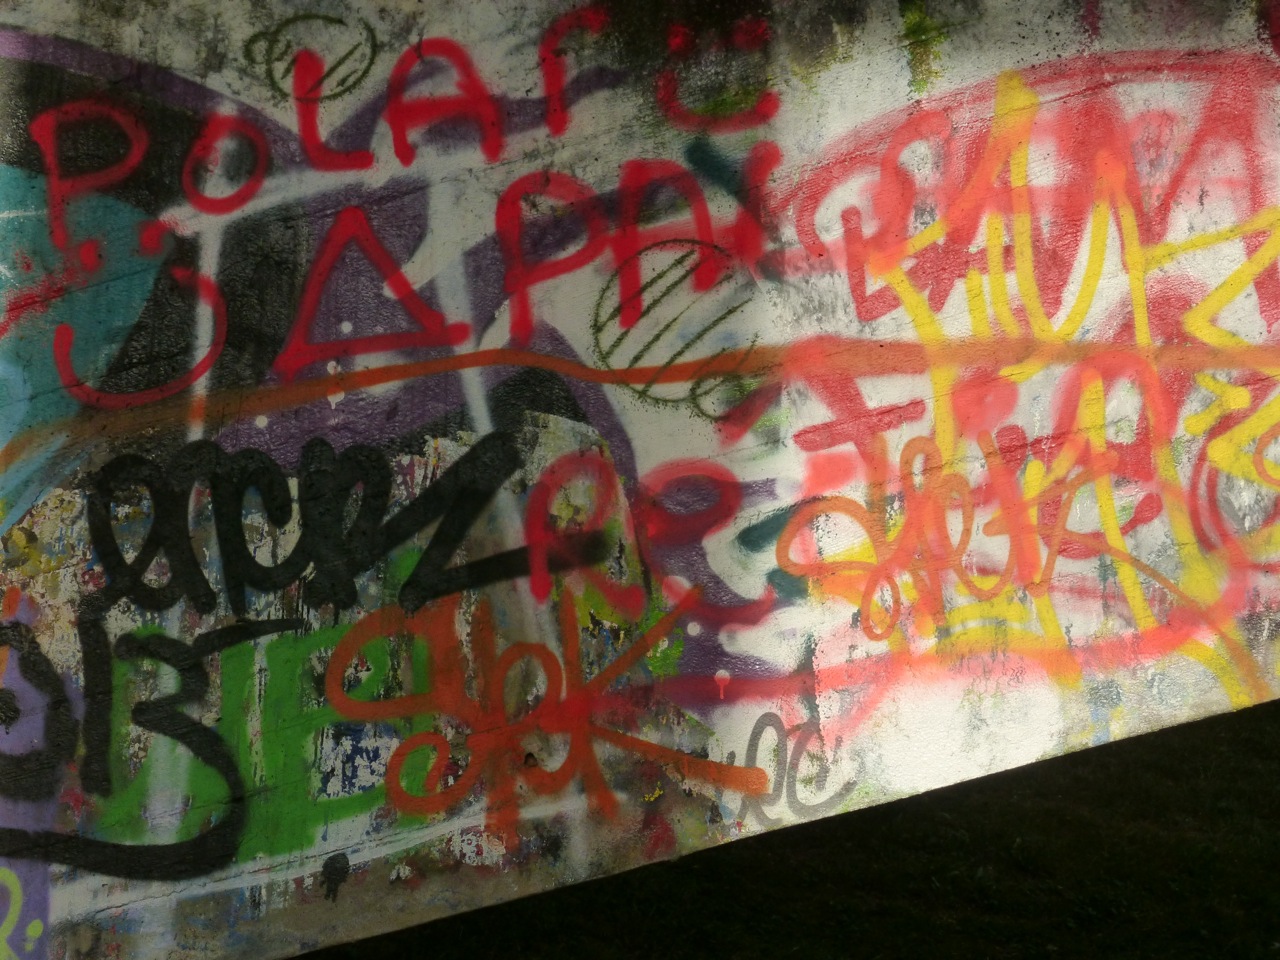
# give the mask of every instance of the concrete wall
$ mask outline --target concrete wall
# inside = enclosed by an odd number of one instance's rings
[[[920,0],[826,3],[373,2],[17,0],[0,13],[0,546],[0,838],[0,957],[274,957],[447,914],[1253,703],[1275,696],[1280,402],[1273,326],[1280,318],[1277,61],[1270,4]]]

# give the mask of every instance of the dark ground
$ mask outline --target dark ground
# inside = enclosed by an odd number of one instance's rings
[[[308,955],[307,960],[598,958],[863,958],[1038,957],[1280,958],[1280,701],[1059,758],[912,798],[732,843],[681,859]]]

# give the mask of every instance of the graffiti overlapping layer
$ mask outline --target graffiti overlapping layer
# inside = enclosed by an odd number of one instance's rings
[[[1280,14],[1269,5],[1096,3],[698,4],[340,4],[32,2],[0,15],[0,884],[2,957],[281,956],[909,794],[1276,696],[1280,555],[1280,181]]]

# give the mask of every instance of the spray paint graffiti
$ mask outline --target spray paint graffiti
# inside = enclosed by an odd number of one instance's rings
[[[1280,300],[1274,92],[1280,82],[1268,10],[1209,20],[1193,8],[1145,28],[1104,18],[1098,5],[1042,12],[1074,48],[1018,46],[978,65],[961,40],[1002,18],[920,2],[805,14],[773,9],[661,10],[641,23],[622,5],[535,4],[510,22],[482,3],[478,22],[363,5],[343,13],[243,7],[194,31],[161,22],[167,51],[71,1],[5,13],[0,63],[7,135],[0,143],[0,384],[0,548],[0,881],[8,895],[0,948],[13,956],[98,956],[281,955],[868,804],[1274,696],[1279,407],[1273,383]],[[896,83],[865,97],[867,62]],[[195,0],[162,16],[203,17]]]

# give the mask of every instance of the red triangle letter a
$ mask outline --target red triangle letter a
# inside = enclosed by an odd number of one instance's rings
[[[364,212],[359,207],[349,206],[339,212],[321,245],[304,287],[299,312],[285,344],[273,367],[285,382],[293,380],[302,369],[313,363],[357,355],[424,347],[455,346],[469,337],[469,324],[447,322],[443,315],[429,306],[415,291],[395,260],[377,238]],[[332,270],[348,244],[356,244],[383,278],[400,304],[421,329],[320,342],[311,340],[311,329]]]

